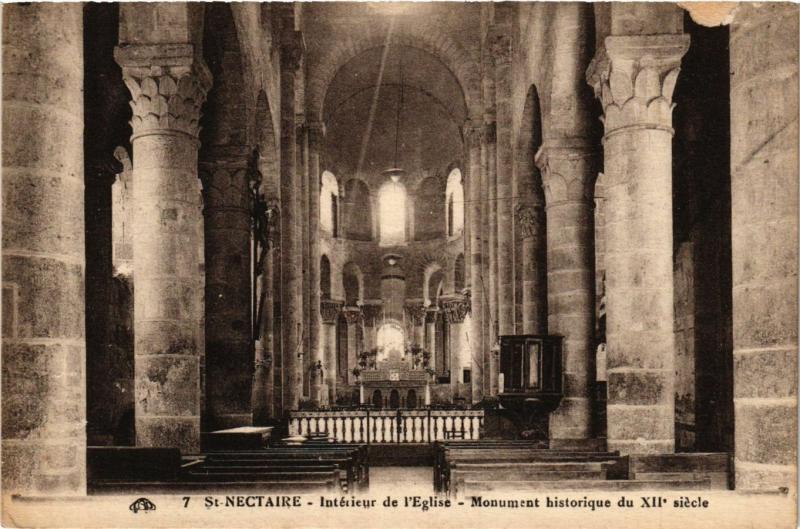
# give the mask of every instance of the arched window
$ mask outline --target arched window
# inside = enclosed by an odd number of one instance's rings
[[[339,197],[338,184],[335,176],[330,171],[325,171],[322,175],[321,183],[320,202],[320,229],[325,231],[334,237],[338,237],[338,203]]]
[[[457,167],[450,172],[448,178],[446,188],[447,218],[447,231],[448,237],[453,237],[458,236],[463,232],[464,222],[464,192],[461,172]]]
[[[357,179],[349,179],[344,186],[344,194],[342,203],[343,231],[345,238],[353,240],[368,241],[372,240],[372,221],[371,200],[369,188],[364,181]]]
[[[323,299],[330,299],[331,295],[331,278],[330,261],[326,255],[322,255],[320,265],[320,292]]]
[[[397,182],[391,181],[387,181],[380,189],[378,198],[379,208],[380,245],[385,246],[404,244],[406,240],[405,232],[406,222],[406,191],[403,185]]]

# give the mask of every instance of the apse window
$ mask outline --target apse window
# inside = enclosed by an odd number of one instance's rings
[[[464,225],[464,194],[462,176],[460,169],[456,168],[451,171],[448,177],[446,187],[447,221],[447,231],[448,237],[456,237],[462,234]]]
[[[405,228],[406,222],[406,191],[402,184],[392,181],[388,181],[381,187],[378,198],[379,204],[380,245],[385,246],[404,244],[406,240]]]
[[[335,176],[329,170],[322,173],[320,197],[320,228],[334,237],[338,237],[338,201],[339,197],[338,188],[338,183]]]

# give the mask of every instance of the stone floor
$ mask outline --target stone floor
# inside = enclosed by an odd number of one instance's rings
[[[404,494],[429,494],[433,493],[433,469],[430,467],[405,467],[393,466],[389,467],[370,467],[370,493],[389,493],[396,491],[402,490]]]

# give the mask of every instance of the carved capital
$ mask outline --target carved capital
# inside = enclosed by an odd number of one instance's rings
[[[299,69],[302,59],[304,51],[304,42],[301,32],[292,30],[284,33],[280,47],[281,68],[288,72],[294,73]]]
[[[342,301],[327,299],[323,299],[320,303],[320,311],[322,322],[325,324],[335,324],[342,307],[343,303]]]
[[[347,306],[342,309],[342,313],[348,325],[356,324],[362,321],[363,315],[360,307],[354,306]]]
[[[484,137],[485,131],[484,126],[468,121],[464,127],[464,132],[466,141],[468,148],[479,148]]]
[[[371,300],[369,301],[365,301],[361,308],[365,326],[369,327],[373,327],[383,314],[382,300]]]
[[[541,213],[541,207],[530,204],[518,204],[515,209],[516,221],[523,239],[535,238],[539,233]]]
[[[120,46],[115,49],[115,58],[122,68],[123,79],[130,92],[132,113],[131,123],[134,138],[140,135],[158,132],[182,132],[194,138],[198,137],[201,108],[212,85],[211,74],[203,62],[194,57],[193,47],[188,45],[138,45]]]
[[[426,323],[434,323],[438,316],[440,311],[439,307],[431,306],[426,308]]]
[[[322,146],[325,134],[325,125],[320,121],[311,121],[306,124],[308,133],[309,147],[311,149],[319,150]]]
[[[597,168],[598,156],[594,149],[585,139],[563,139],[559,141],[547,143],[540,148],[535,157],[535,163],[541,172],[547,207],[560,203],[578,201],[592,202],[594,186],[597,174]]]
[[[440,297],[440,305],[444,316],[450,324],[454,324],[463,323],[466,316],[470,311],[471,305],[469,298],[459,295],[450,295]]]
[[[496,143],[497,139],[497,126],[495,121],[491,121],[484,124],[484,129],[483,138],[485,142],[489,144]]]
[[[488,37],[492,58],[496,66],[497,65],[506,65],[511,63],[513,56],[512,40],[510,36],[505,34],[493,34]]]
[[[619,129],[634,126],[645,126],[649,128],[659,128],[672,132],[672,98],[680,68],[680,60],[689,48],[689,36],[682,34],[667,35],[627,36],[610,36],[606,38],[604,50],[600,50],[587,71],[587,79],[603,105],[606,136]]]
[[[422,325],[424,322],[426,310],[423,300],[415,300],[413,301],[406,301],[405,305],[405,309],[407,316],[412,323],[416,326]]]

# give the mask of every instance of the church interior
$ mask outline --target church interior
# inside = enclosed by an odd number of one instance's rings
[[[674,3],[326,3],[155,3],[17,4],[3,6],[2,454],[4,488],[34,495],[82,495],[101,488],[104,465],[143,453],[160,465],[212,469],[237,461],[229,450],[251,451],[266,443],[287,458],[261,484],[291,487],[289,460],[314,447],[342,455],[350,491],[369,484],[367,465],[432,466],[434,488],[460,494],[502,487],[502,479],[481,466],[486,450],[513,463],[514,483],[541,489],[556,480],[674,487],[774,491],[793,487],[796,478],[797,386],[798,7],[783,3],[739,4],[725,21],[708,25]],[[299,473],[329,487],[328,466]],[[555,471],[547,458],[582,467]],[[122,484],[107,479],[106,490],[125,490]]]

